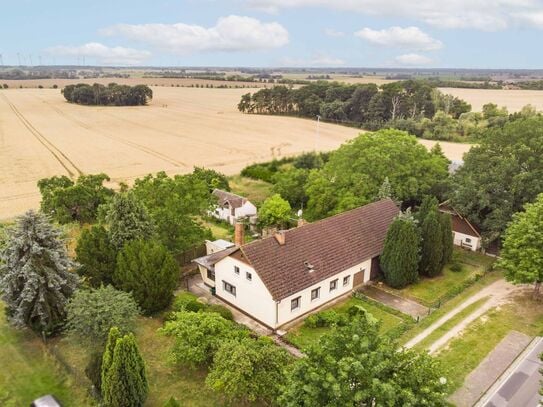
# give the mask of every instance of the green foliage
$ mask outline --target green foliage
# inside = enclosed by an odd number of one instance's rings
[[[103,351],[96,351],[91,354],[88,364],[85,368],[85,375],[90,381],[94,389],[95,394],[101,396],[101,375],[103,355]]]
[[[285,382],[283,371],[290,361],[290,357],[285,350],[275,345],[269,337],[261,337],[257,339],[247,338],[240,340],[228,340],[219,347],[213,359],[213,364],[206,379],[206,384],[215,391],[220,392],[228,402],[244,403],[258,401],[269,403],[274,402],[279,393],[279,389]]]
[[[416,141],[416,138],[398,130],[382,130],[374,133],[365,133],[345,144],[331,154],[330,159],[321,170],[311,172],[306,188],[306,192],[309,198],[307,212],[310,219],[319,219],[372,202],[377,195],[386,177],[394,187],[395,199],[409,203],[419,200],[448,177],[447,167],[449,162],[441,156],[432,154]]]
[[[205,304],[199,301],[197,296],[189,292],[184,291],[176,295],[172,305],[172,309],[174,312],[183,311],[197,312],[206,308]]]
[[[167,402],[163,404],[163,407],[182,407],[182,405],[173,397],[171,397]]]
[[[127,244],[119,253],[117,259],[117,265],[114,275],[114,282],[116,287],[132,294],[144,313],[151,314],[162,310],[169,306],[173,298],[173,292],[176,288],[179,272],[177,264],[172,256],[164,246],[153,240],[148,241],[136,240]]]
[[[117,339],[116,340],[111,357],[111,363],[106,364],[104,359],[102,366],[102,392],[103,404],[107,407],[121,407],[130,406],[139,407],[143,406],[148,394],[148,384],[146,376],[145,365],[138,348],[133,333]]]
[[[525,205],[525,211],[515,214],[512,221],[507,228],[504,235],[503,244],[498,265],[504,269],[506,279],[516,284],[535,284],[537,294],[543,278],[543,193],[538,195],[534,202]]]
[[[345,315],[337,312],[333,310],[326,310],[311,315],[304,320],[304,325],[311,328],[324,327],[337,326],[335,325],[341,326],[347,324],[347,319]]]
[[[93,175],[83,175],[79,177],[75,183],[66,176],[56,176],[38,181],[38,187],[42,195],[41,210],[45,213],[50,215],[57,221],[62,224],[76,221],[81,223],[92,222],[97,219],[98,207],[108,201],[114,193],[111,189],[104,187],[103,183],[111,179],[104,173]]]
[[[98,287],[102,284],[106,285],[112,283],[112,279],[116,264],[116,250],[110,240],[107,230],[102,225],[95,225],[88,229],[83,230],[77,244],[76,251],[76,260],[80,266],[77,271],[80,276],[84,277],[86,282],[93,287]]]
[[[279,404],[283,406],[353,406],[358,405],[401,406],[446,406],[447,386],[441,383],[441,369],[437,360],[425,353],[418,353],[412,350],[398,349],[398,345],[385,336],[379,334],[378,325],[370,322],[363,316],[359,316],[343,327],[339,327],[322,336],[318,344],[309,347],[304,358],[298,359],[287,373],[287,382],[279,399]]]
[[[215,189],[219,189],[227,191],[230,191],[230,189],[227,177],[223,174],[217,171],[212,169],[208,169],[201,167],[195,167],[192,174],[192,178],[199,180],[204,181],[208,187],[210,193]]]
[[[377,194],[377,200],[390,199],[394,198],[393,197],[392,187],[388,178],[389,177],[386,177],[381,185]]]
[[[258,213],[259,220],[263,226],[269,226],[284,227],[288,224],[292,210],[290,204],[278,194],[274,194],[274,195],[266,199],[263,203]]]
[[[195,312],[182,311],[174,313],[172,321],[166,321],[164,326],[160,331],[163,335],[174,337],[174,344],[170,352],[170,359],[174,362],[188,365],[193,367],[204,364],[209,364],[212,360],[215,353],[221,344],[230,339],[238,339],[249,336],[249,332],[245,329],[239,328],[232,322],[225,319],[215,312]]]
[[[122,334],[128,333],[134,329],[136,318],[139,314],[139,309],[131,294],[116,290],[111,286],[103,287],[95,289],[77,291],[67,305],[67,314],[66,329],[69,334],[76,337],[90,345],[100,345],[105,342],[109,332],[113,326],[117,327]]]
[[[195,173],[181,176],[169,177],[163,172],[136,180],[132,191],[144,204],[153,220],[158,238],[172,253],[176,254],[203,242],[207,238],[211,237],[210,231],[199,224],[196,218],[205,216],[212,205],[209,182],[214,183],[213,179],[208,178],[215,175],[207,170],[195,169]]]
[[[543,123],[543,117],[535,116],[519,119],[489,132],[481,141],[480,145],[473,147],[464,157],[465,163],[454,176],[454,193],[451,200],[453,206],[473,223],[481,228],[485,243],[491,242],[497,239],[504,231],[513,214],[522,210],[524,204],[534,201],[537,195],[543,191]]]
[[[444,213],[440,213],[439,219],[440,223],[442,238],[443,245],[442,262],[442,267],[451,261],[453,253],[454,245],[454,237],[452,229],[452,219],[450,214]]]
[[[53,226],[45,215],[33,211],[29,211],[22,216],[18,218],[16,224],[7,230],[7,239],[4,247],[0,248],[0,291],[1,297],[6,304],[6,313],[10,322],[17,326],[27,326],[37,332],[47,335],[55,333],[63,324],[66,316],[66,304],[75,291],[78,281],[77,275],[71,272],[75,265],[69,257],[61,231]]]
[[[421,225],[421,233],[422,239],[421,254],[419,270],[421,274],[430,277],[434,277],[441,273],[443,265],[443,238],[439,216],[436,208],[427,214]]]
[[[86,105],[102,105],[125,106],[131,106],[146,105],[148,101],[152,99],[153,93],[151,89],[146,85],[137,85],[133,86],[123,85],[119,85],[115,83],[111,83],[106,86],[96,83],[92,85],[81,83],[80,84],[68,85],[61,91],[68,102]]]
[[[219,315],[225,319],[230,321],[234,321],[234,317],[231,310],[228,308],[224,306],[217,304],[212,304],[207,307],[206,311],[209,312],[214,312],[219,314]]]
[[[304,188],[309,176],[309,170],[300,168],[294,168],[289,170],[276,173],[273,178],[273,186],[272,191],[287,200],[292,208],[298,208],[305,207],[308,199],[306,194]]]
[[[421,238],[416,224],[413,219],[406,217],[398,217],[389,227],[384,245],[383,252],[380,258],[380,264],[384,274],[386,283],[390,286],[396,288],[401,288],[418,280],[418,268],[420,256],[420,246]]]
[[[117,250],[122,249],[124,245],[131,241],[141,239],[148,239],[155,233],[155,228],[146,208],[142,201],[132,192],[124,192],[114,196],[110,203],[105,208],[105,220],[109,227],[109,237],[111,242]]]

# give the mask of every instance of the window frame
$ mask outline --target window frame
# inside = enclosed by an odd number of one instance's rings
[[[321,287],[320,286],[316,288],[311,290],[311,301],[314,301],[320,298],[320,291]],[[314,293],[316,293],[316,296],[314,296]]]
[[[246,281],[247,279],[250,283],[252,280],[252,273],[250,272],[246,272]]]
[[[343,277],[343,287],[345,287],[349,285],[350,284],[350,280],[351,276],[349,275]]]
[[[214,271],[212,271],[208,269],[207,268],[207,272],[206,275],[209,280],[215,281],[216,276]]]
[[[330,292],[334,291],[338,289],[338,285],[339,279],[337,278],[331,281],[330,280],[329,291]],[[333,288],[332,286],[333,284]]]
[[[291,299],[291,312],[295,311],[296,310],[301,308],[301,296],[298,296],[298,297]],[[295,302],[296,306],[294,308],[293,305]]]
[[[234,272],[236,275],[240,275],[240,270],[239,266],[235,265],[234,266]]]
[[[234,296],[235,298],[237,295],[237,291],[236,286],[232,285],[232,284],[227,282],[227,281],[222,280],[223,284],[223,290],[228,293]],[[231,288],[228,288],[229,287]]]

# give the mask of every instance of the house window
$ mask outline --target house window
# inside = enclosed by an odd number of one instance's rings
[[[349,276],[345,276],[343,279],[343,285],[344,287],[349,285],[350,281],[350,274]]]
[[[234,296],[236,296],[236,287],[225,281],[223,281],[223,287],[225,291],[233,295]]]
[[[213,281],[215,281],[215,272],[210,270],[207,270],[207,278]]]
[[[316,288],[311,291],[311,299],[312,301],[318,299],[320,296],[320,287]]]
[[[247,280],[252,281],[252,274],[250,272],[246,272],[246,276]]]
[[[239,275],[240,274],[240,270],[238,266],[234,266],[234,270],[235,274]]]
[[[338,285],[338,279],[337,279],[330,281],[330,292],[336,290]]]
[[[293,311],[299,308],[300,308],[301,304],[301,298],[300,296],[291,300],[291,311]]]
[[[471,243],[471,238],[465,238],[466,243]]]

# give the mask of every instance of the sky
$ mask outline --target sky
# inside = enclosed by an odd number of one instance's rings
[[[69,0],[19,0],[2,3],[0,31],[0,51],[4,65],[73,64],[129,66],[304,67],[389,67],[529,69],[543,68],[541,41],[543,37],[543,0],[177,0]]]

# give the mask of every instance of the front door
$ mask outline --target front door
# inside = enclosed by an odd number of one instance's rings
[[[364,283],[364,270],[362,271],[360,271],[354,274],[353,279],[353,287],[356,287]]]

